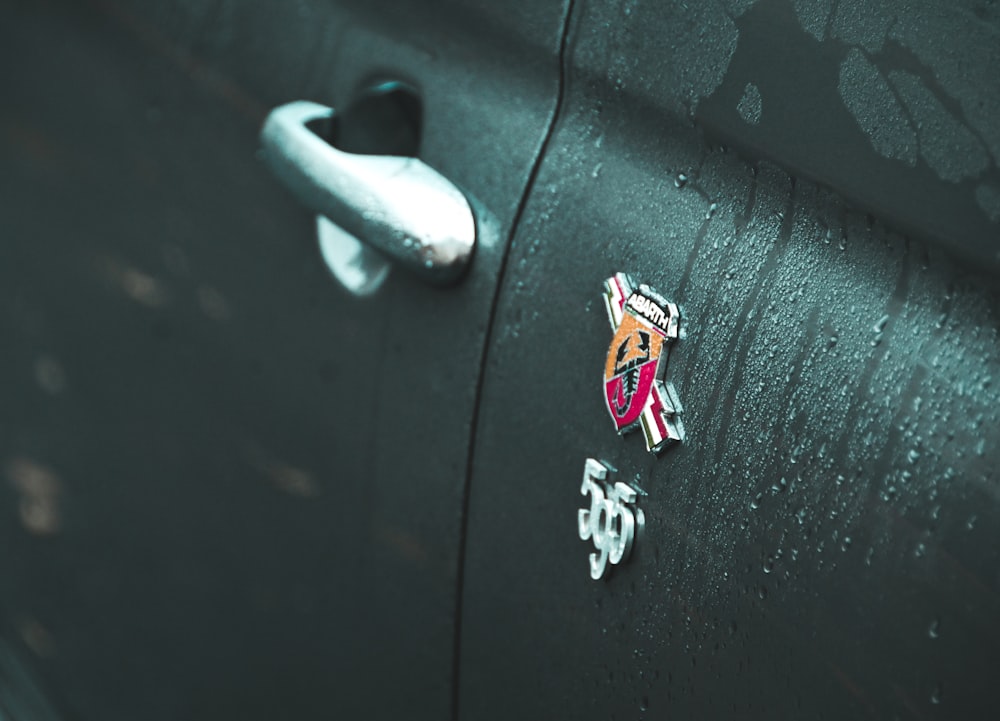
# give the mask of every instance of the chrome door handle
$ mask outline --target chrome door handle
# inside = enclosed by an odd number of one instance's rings
[[[338,150],[308,128],[307,123],[334,117],[334,109],[306,101],[298,101],[277,107],[268,116],[260,133],[264,160],[282,183],[308,208],[328,218],[346,231],[394,261],[435,284],[452,284],[462,275],[471,260],[476,240],[476,227],[472,210],[465,196],[447,179],[418,159],[408,157],[352,154]]]

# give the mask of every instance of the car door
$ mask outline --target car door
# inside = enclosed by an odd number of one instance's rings
[[[992,705],[992,671],[1000,660],[997,471],[998,427],[997,172],[997,15],[984,5],[792,2],[574,2],[565,64],[565,99],[510,253],[488,353],[472,469],[462,608],[459,713],[461,718],[961,718],[988,715]],[[603,298],[620,292],[626,272],[641,295],[677,304],[681,322],[664,368],[685,437],[660,453],[650,453],[640,430],[619,436],[605,369],[624,356]],[[594,581],[588,555],[600,561],[642,512],[645,523],[627,557]],[[634,489],[612,503],[615,480]]]
[[[0,169],[2,353],[0,566],[3,649],[1,715],[16,713],[29,682],[66,717],[85,719],[442,718],[451,710],[458,554],[470,442],[485,338],[504,252],[551,119],[557,94],[565,3],[387,2],[3,2]],[[315,217],[275,180],[258,158],[258,133],[269,110],[302,98],[348,112],[369,90],[391,82],[408,86],[418,103],[419,158],[457,186],[475,209],[478,235],[474,259],[461,283],[438,289],[397,267],[368,298],[348,293],[329,273],[317,248]]]

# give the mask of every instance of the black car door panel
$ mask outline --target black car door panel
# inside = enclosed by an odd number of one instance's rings
[[[458,548],[474,402],[500,262],[556,101],[565,7],[560,3],[508,3],[503,12],[474,3],[101,2],[4,3],[0,167],[3,383],[0,429],[3,636],[67,717],[90,719],[445,717],[451,709]],[[257,159],[258,133],[268,109],[303,98],[345,109],[368,87],[387,80],[403,80],[417,91],[422,107],[420,157],[459,186],[475,205],[479,242],[470,273],[455,287],[437,290],[395,268],[377,295],[357,299],[338,286],[317,253],[313,215],[288,196]]]
[[[461,718],[961,718],[988,714],[992,704],[991,674],[1000,659],[996,482],[998,322],[992,267],[997,225],[978,189],[996,182],[996,158],[956,147],[954,184],[916,117],[905,116],[894,137],[920,136],[920,147],[905,148],[853,115],[843,83],[882,74],[901,97],[865,96],[882,120],[907,104],[905,84],[929,88],[985,149],[985,128],[968,106],[996,102],[995,19],[987,11],[923,5],[885,30],[854,21],[855,40],[835,19],[860,3],[762,2],[756,3],[575,3],[565,69],[565,102],[510,253],[489,350],[472,470],[464,580],[458,705]],[[639,431],[619,437],[605,404],[601,377],[613,332],[602,304],[603,282],[623,271],[680,305],[682,335],[670,352],[666,374],[682,403],[686,440],[658,456],[648,452]],[[589,578],[588,557],[595,547],[577,535],[585,459],[603,460],[637,489],[646,524],[630,559],[598,582]],[[992,80],[972,88],[945,78],[943,53],[988,67]],[[939,36],[937,48],[920,45],[924,26],[940,15],[975,26],[964,38]],[[804,42],[814,37],[799,66],[781,53]],[[905,47],[932,66],[901,65]],[[954,144],[964,133],[953,128],[933,142]]]

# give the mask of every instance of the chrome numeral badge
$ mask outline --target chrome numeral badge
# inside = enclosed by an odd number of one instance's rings
[[[608,353],[604,377],[605,402],[618,431],[621,435],[641,424],[648,450],[657,454],[672,443],[683,441],[684,431],[678,414],[682,411],[675,391],[670,383],[663,380],[670,344],[679,337],[679,312],[676,305],[669,302],[645,284],[636,287],[630,277],[622,272],[605,281],[605,304],[614,334]]]
[[[592,540],[597,551],[589,555],[591,577],[596,580],[602,578],[609,570],[609,565],[617,565],[628,560],[636,538],[644,523],[643,512],[635,506],[637,491],[623,482],[612,483],[610,477],[615,471],[595,459],[588,458],[585,465],[581,494],[590,497],[591,504],[589,509],[580,509],[578,515],[579,537],[583,540]]]

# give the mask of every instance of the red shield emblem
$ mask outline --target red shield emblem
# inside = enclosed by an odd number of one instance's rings
[[[665,300],[648,286],[640,285],[637,290],[628,275],[619,273],[605,282],[605,302],[614,332],[607,358],[604,379],[605,401],[617,431],[623,434],[641,424],[649,451],[659,452],[673,442],[682,440],[683,428],[677,415],[681,411],[672,386],[663,380],[668,352],[668,344],[678,338],[679,314],[676,305]]]

